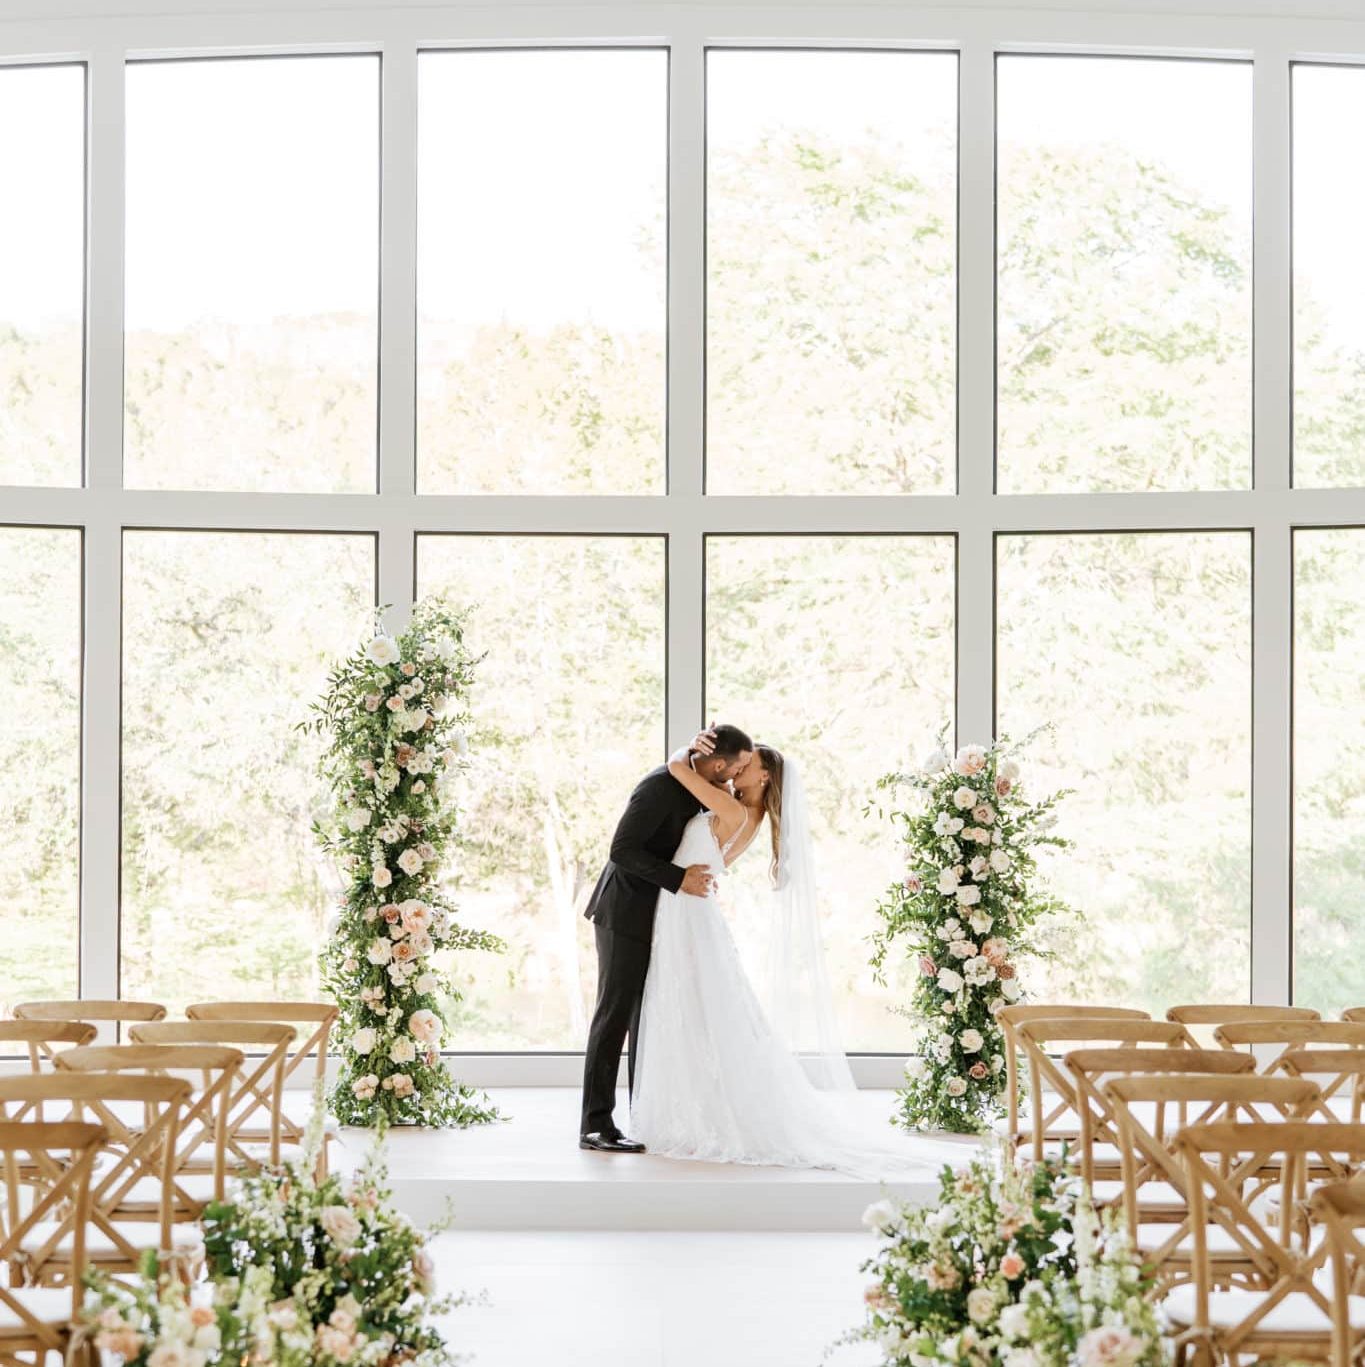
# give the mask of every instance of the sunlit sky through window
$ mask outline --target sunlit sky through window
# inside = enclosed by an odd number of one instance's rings
[[[127,255],[128,326],[173,329],[204,316],[255,323],[288,314],[375,307],[378,63],[371,57],[290,58],[133,64],[128,70]],[[643,327],[657,311],[657,282],[647,268],[622,268],[656,215],[666,122],[666,59],[661,51],[432,54],[421,62],[421,214],[445,239],[421,242],[422,293],[470,323],[508,319],[534,327],[574,317],[622,327]],[[1246,219],[1250,205],[1250,68],[1246,64],[1043,57],[1001,59],[1000,136],[1010,142],[1081,146],[1113,142],[1160,161],[1202,193]],[[0,70],[0,182],[31,211],[0,214],[0,316],[30,328],[79,316],[82,229],[80,67]],[[891,62],[879,76],[873,53],[719,53],[712,54],[712,124],[731,147],[805,120],[830,137],[855,139],[868,129],[927,125],[951,98],[956,66],[950,57],[916,62],[908,83]],[[1341,339],[1365,342],[1365,256],[1357,249],[1365,180],[1341,173],[1365,115],[1365,76],[1357,70],[1312,67],[1295,74],[1295,235],[1298,264]],[[724,78],[729,62],[743,62],[743,81]]]

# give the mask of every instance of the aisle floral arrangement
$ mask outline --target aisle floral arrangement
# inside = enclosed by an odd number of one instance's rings
[[[464,642],[464,617],[437,600],[426,600],[415,609],[409,627],[395,638],[378,624],[375,636],[333,670],[315,721],[303,724],[329,741],[320,768],[334,795],[334,815],[314,828],[325,850],[337,858],[349,882],[332,935],[322,953],[323,981],[341,1008],[338,1033],[343,1062],[329,1104],[343,1124],[409,1123],[464,1126],[499,1118],[485,1098],[453,1080],[439,1054],[446,1028],[441,1003],[460,1000],[457,991],[433,967],[433,957],[442,950],[502,950],[497,937],[460,926],[438,882],[443,860],[455,834],[454,779],[466,764],[469,690],[477,661]]]
[[[1012,1168],[995,1152],[984,1152],[962,1171],[943,1170],[938,1203],[916,1207],[881,1200],[865,1213],[865,1223],[885,1238],[882,1248],[862,1268],[874,1276],[866,1290],[867,1322],[848,1338],[876,1342],[886,1363],[895,1367],[987,1367],[1160,1367],[1169,1360],[1155,1308],[1131,1246],[1114,1221],[1101,1224],[1082,1191],[1082,1184],[1058,1162]]]
[[[462,1298],[437,1296],[427,1237],[393,1207],[379,1142],[350,1180],[335,1176],[316,1181],[312,1158],[240,1180],[228,1202],[209,1205],[203,1221],[208,1277],[188,1288],[150,1252],[134,1279],[89,1273],[86,1333],[96,1348],[114,1355],[129,1367],[245,1367],[254,1363],[291,1367],[335,1367],[339,1365],[440,1367],[458,1361],[433,1323],[462,1303]]]
[[[1003,741],[990,747],[966,745],[953,756],[940,747],[918,772],[883,776],[877,788],[909,799],[888,812],[907,848],[907,874],[888,889],[876,910],[881,923],[873,938],[872,968],[881,983],[892,944],[902,940],[917,964],[915,995],[904,1011],[920,1028],[919,1048],[906,1064],[907,1084],[898,1094],[897,1124],[965,1133],[979,1132],[1001,1113],[1006,1079],[1003,1037],[994,1012],[1022,997],[1019,960],[1038,951],[1030,933],[1042,918],[1066,910],[1056,899],[1036,889],[1034,851],[1041,846],[1065,847],[1067,842],[1050,833],[1061,792],[1032,803],[1025,799],[1015,748]]]

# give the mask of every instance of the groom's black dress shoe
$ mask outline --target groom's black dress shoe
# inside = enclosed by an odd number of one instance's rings
[[[644,1144],[621,1135],[606,1135],[598,1132],[580,1135],[579,1145],[581,1149],[612,1153],[642,1153],[646,1151]]]

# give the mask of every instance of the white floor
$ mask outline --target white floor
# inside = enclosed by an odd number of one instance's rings
[[[475,1232],[440,1235],[435,1245],[442,1290],[485,1293],[487,1303],[459,1308],[441,1325],[454,1351],[471,1355],[473,1367],[793,1367],[821,1367],[828,1349],[846,1331],[859,1325],[863,1315],[861,1262],[876,1248],[869,1234]],[[841,1346],[829,1359],[829,1367],[870,1367],[882,1359],[871,1344]]]
[[[856,1233],[864,1208],[885,1192],[882,1185],[826,1171],[680,1161],[652,1155],[611,1155],[582,1151],[578,1146],[578,1089],[506,1089],[492,1095],[509,1120],[464,1131],[395,1128],[386,1137],[390,1177],[396,1200],[415,1220],[431,1222],[450,1201],[458,1230],[827,1232]],[[928,1199],[937,1189],[937,1175],[944,1163],[961,1163],[975,1142],[952,1137],[904,1136],[905,1167],[888,1180],[887,1189],[906,1199]],[[891,1092],[865,1091],[848,1101],[865,1113],[869,1128],[890,1135]],[[358,1161],[371,1141],[368,1130],[342,1130],[334,1161],[343,1170]]]

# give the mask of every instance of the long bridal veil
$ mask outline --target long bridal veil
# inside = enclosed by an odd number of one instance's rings
[[[833,991],[823,948],[819,918],[820,896],[806,793],[799,770],[793,761],[784,757],[778,869],[767,961],[765,1007],[773,1030],[801,1060],[814,1085],[823,1090],[852,1092],[856,1086],[840,1041]]]

